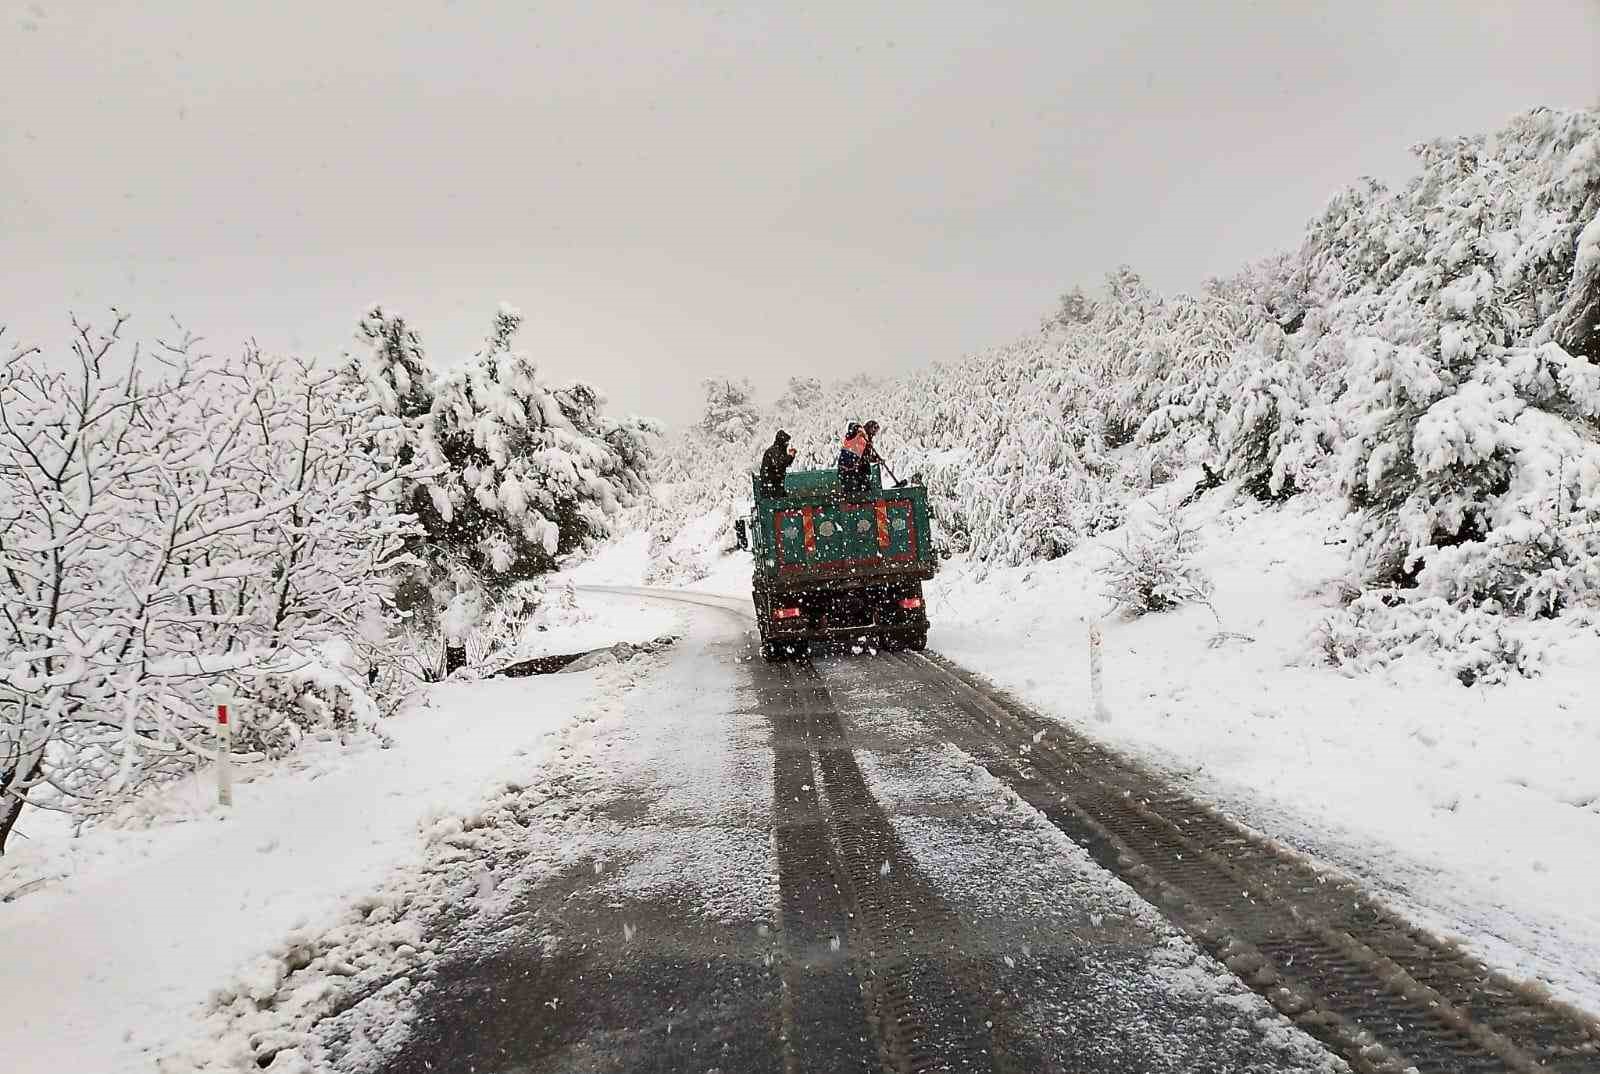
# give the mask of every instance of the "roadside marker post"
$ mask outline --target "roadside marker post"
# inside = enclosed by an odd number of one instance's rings
[[[1094,717],[1099,720],[1105,720],[1109,715],[1104,705],[1102,681],[1103,677],[1102,652],[1103,637],[1099,622],[1090,623],[1088,635],[1091,699]]]
[[[232,803],[231,751],[235,708],[231,692],[224,686],[220,685],[213,690],[213,699],[215,708],[218,742],[217,775],[218,801],[221,806],[230,807]]]

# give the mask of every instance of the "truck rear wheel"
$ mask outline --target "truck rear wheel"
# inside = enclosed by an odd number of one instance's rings
[[[790,659],[800,660],[806,658],[809,653],[809,647],[807,642],[803,640],[787,641],[768,641],[764,640],[761,645],[761,655],[766,662],[775,663]]]
[[[881,648],[888,652],[899,652],[907,650],[920,651],[926,648],[927,631],[916,631],[908,632],[903,631],[888,631],[883,634]]]

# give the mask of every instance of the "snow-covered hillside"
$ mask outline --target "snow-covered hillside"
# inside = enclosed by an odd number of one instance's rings
[[[706,420],[670,445],[651,501],[634,512],[635,529],[584,568],[590,581],[684,584],[747,593],[749,560],[729,551],[755,458],[779,426],[791,433],[801,465],[830,466],[847,420],[881,420],[880,448],[899,474],[925,477],[946,564],[928,590],[932,646],[1043,709],[1165,769],[1260,827],[1362,875],[1392,899],[1506,967],[1600,1010],[1600,920],[1592,906],[1600,831],[1600,725],[1587,702],[1600,684],[1600,261],[1600,113],[1534,111],[1490,135],[1418,146],[1419,174],[1397,192],[1364,181],[1334,197],[1297,247],[1190,295],[1158,296],[1127,268],[1111,273],[1101,294],[1069,293],[1038,331],[1010,344],[903,377],[825,385],[801,377],[765,406],[737,379],[709,382]],[[1137,616],[1106,598],[1118,552],[1130,552],[1144,583],[1179,593],[1178,610]],[[1105,629],[1110,720],[1098,720],[1088,704],[1086,630],[1096,621]],[[1164,517],[1190,534],[1171,541],[1153,523]]]
[[[637,520],[668,545],[713,510],[729,525],[756,454],[780,425],[792,434],[802,464],[830,465],[846,421],[876,418],[885,426],[879,444],[899,475],[924,475],[942,542],[981,568],[1048,560],[1121,523],[1132,500],[1196,463],[1267,504],[1305,498],[1346,508],[1329,537],[1347,540],[1348,605],[1336,618],[1329,659],[1366,668],[1425,643],[1467,679],[1525,673],[1537,666],[1525,619],[1568,615],[1600,594],[1600,369],[1600,112],[1536,110],[1487,136],[1444,139],[1418,147],[1419,173],[1397,192],[1365,180],[1333,197],[1295,250],[1250,265],[1192,295],[1158,295],[1127,267],[1110,274],[1100,295],[1070,292],[1040,330],[1011,344],[891,380],[859,379],[826,387],[800,377],[772,404],[759,407],[739,381],[709,381],[706,420],[677,439],[658,471],[657,495]]]

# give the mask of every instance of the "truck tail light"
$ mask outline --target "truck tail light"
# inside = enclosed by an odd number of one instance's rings
[[[772,615],[774,619],[780,620],[798,618],[802,611],[797,607],[789,607],[787,608],[777,608],[773,610]]]
[[[919,608],[923,606],[923,601],[921,597],[910,597],[899,600],[899,606],[904,609],[911,610]]]

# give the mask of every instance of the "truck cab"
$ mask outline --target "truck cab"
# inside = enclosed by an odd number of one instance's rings
[[[765,659],[804,655],[813,641],[833,640],[898,649],[924,649],[929,628],[921,584],[937,570],[925,487],[911,482],[884,489],[878,467],[872,466],[864,489],[845,490],[834,470],[795,471],[786,476],[783,496],[774,495],[752,476],[752,512],[743,526],[753,558],[752,595]]]

